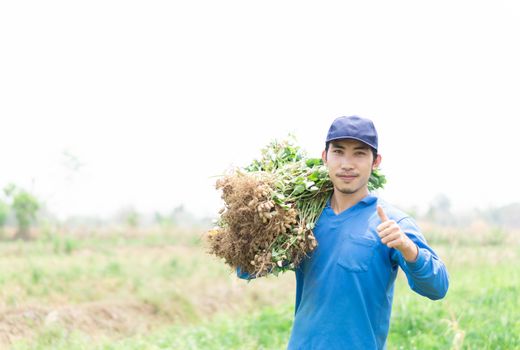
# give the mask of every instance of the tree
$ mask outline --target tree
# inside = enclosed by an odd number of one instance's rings
[[[120,222],[125,224],[128,228],[134,229],[138,228],[140,224],[140,215],[138,211],[134,208],[132,206],[128,206],[121,209],[120,209],[116,219]]]
[[[8,206],[4,201],[0,200],[0,238],[3,238],[3,233],[4,235],[3,229],[7,220],[8,215],[9,211],[9,207]]]
[[[14,212],[18,226],[18,230],[14,238],[26,240],[29,239],[29,229],[31,225],[36,219],[37,212],[40,208],[40,204],[36,197],[31,194],[26,190],[18,188],[13,184],[9,184],[4,190],[6,196],[12,200],[11,207]]]

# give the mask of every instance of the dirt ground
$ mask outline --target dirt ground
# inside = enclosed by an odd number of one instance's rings
[[[106,302],[89,303],[80,305],[66,306],[55,308],[49,308],[37,306],[18,308],[0,312],[0,345],[3,349],[15,340],[30,338],[41,328],[56,325],[63,327],[68,330],[78,330],[90,335],[113,337],[123,337],[153,329],[166,320],[158,313],[153,306],[135,302],[106,301]]]
[[[150,262],[163,266],[174,257],[179,261],[177,268],[182,269],[193,263],[198,264],[192,275],[182,275],[178,277],[162,276],[159,268],[155,271],[146,271],[150,276],[144,278],[145,284],[144,290],[151,293],[151,300],[133,293],[126,280],[126,275],[117,277],[121,283],[117,284],[113,291],[109,287],[99,300],[82,302],[70,302],[67,298],[67,290],[57,291],[57,298],[23,300],[15,305],[9,305],[4,302],[0,304],[0,349],[8,348],[14,341],[32,339],[43,331],[55,328],[72,332],[78,331],[95,340],[101,338],[120,339],[144,333],[174,324],[187,324],[193,321],[207,320],[218,313],[243,313],[263,305],[275,305],[282,300],[291,300],[294,295],[294,276],[263,278],[249,283],[234,276],[232,272],[220,274],[214,277],[207,271],[208,263],[223,266],[223,263],[208,256],[204,247],[166,244],[157,246],[124,246],[110,247],[108,257],[106,253],[101,254],[96,247],[86,247],[76,250],[69,256],[58,256],[48,264],[56,264],[67,270],[67,261],[86,263],[91,256],[101,259],[113,259],[123,266],[129,261],[134,261],[136,266],[153,266]],[[20,261],[23,251],[16,247],[5,246],[2,250],[2,256],[12,269],[19,269],[20,273],[28,274]],[[104,283],[111,286],[110,280],[102,280],[92,281],[80,280],[81,288],[99,288]]]

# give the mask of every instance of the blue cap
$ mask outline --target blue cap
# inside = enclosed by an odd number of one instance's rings
[[[362,142],[377,150],[378,148],[378,134],[372,121],[368,119],[355,116],[343,116],[334,120],[330,127],[327,135],[326,142],[343,139],[354,139]]]

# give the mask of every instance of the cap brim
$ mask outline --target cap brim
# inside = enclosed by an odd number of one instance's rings
[[[341,136],[343,137],[332,138],[325,141],[327,142],[339,140],[348,139],[353,139],[361,142],[369,146],[377,151],[377,147],[359,138],[355,137],[347,137]]]

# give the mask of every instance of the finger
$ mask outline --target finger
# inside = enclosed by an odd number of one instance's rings
[[[381,239],[381,242],[384,244],[389,245],[392,243],[396,243],[400,242],[400,236],[399,232],[395,233],[395,232],[388,235]]]
[[[399,232],[399,231],[398,227],[394,226],[391,226],[379,232],[378,231],[379,236],[381,239],[385,237],[394,233]]]
[[[388,221],[389,219],[383,209],[379,204],[377,207],[377,211],[378,215],[382,222]]]
[[[390,248],[397,248],[403,246],[404,242],[405,241],[401,238],[403,237],[400,237],[390,241],[387,243],[385,244]]]
[[[394,222],[392,220],[381,223],[376,228],[376,230],[379,232],[381,232],[393,225]]]
[[[391,228],[389,227],[394,227],[398,228],[399,227],[395,221],[396,220],[390,220],[383,222],[376,227],[376,230],[379,232],[383,231],[386,229]]]

